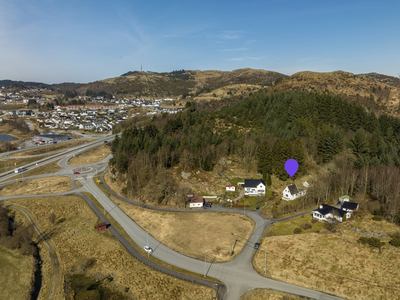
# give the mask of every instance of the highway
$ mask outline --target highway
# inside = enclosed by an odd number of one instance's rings
[[[150,245],[154,251],[152,256],[169,264],[188,271],[215,278],[223,282],[226,286],[226,292],[223,299],[228,300],[236,300],[249,290],[257,288],[265,288],[292,294],[311,299],[332,300],[341,298],[326,294],[313,290],[282,282],[270,279],[262,276],[255,271],[252,265],[253,257],[255,253],[254,243],[258,242],[265,229],[272,222],[260,215],[259,211],[250,211],[234,210],[226,208],[220,205],[216,205],[211,209],[204,210],[205,212],[210,211],[228,211],[246,215],[254,220],[256,225],[250,237],[242,251],[231,262],[219,263],[207,262],[191,258],[181,254],[167,247],[153,237],[149,235],[106,196],[93,180],[92,176],[95,169],[99,172],[103,171],[107,167],[109,156],[100,163],[83,166],[89,170],[75,177],[84,185],[79,189],[69,192],[60,194],[69,194],[83,192],[83,191],[91,193],[111,216],[115,219],[137,245],[142,249],[147,243],[147,237]],[[52,176],[71,176],[71,170],[78,167],[68,166],[67,160],[73,156],[104,143],[103,140],[110,140],[114,137],[109,136],[79,147],[79,149],[70,149],[46,159],[41,160],[39,166],[52,161],[60,160],[59,165],[65,168]],[[16,195],[9,197],[1,197],[0,201],[2,200],[19,197]],[[4,181],[7,177],[3,173],[0,177]],[[43,177],[43,175],[31,176],[31,178]],[[46,195],[37,195],[37,197]]]

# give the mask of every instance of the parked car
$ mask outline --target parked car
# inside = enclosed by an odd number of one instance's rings
[[[255,249],[259,249],[260,243],[255,243],[254,248]]]
[[[212,206],[213,205],[205,204],[204,203],[204,207],[207,208],[211,208]]]
[[[76,175],[79,174],[81,173],[77,171],[76,171],[72,173]]]
[[[213,203],[211,202],[206,202],[205,201],[204,206],[209,205],[207,206],[212,207]]]
[[[153,252],[152,248],[148,246],[144,246],[144,250],[148,253],[151,254]]]

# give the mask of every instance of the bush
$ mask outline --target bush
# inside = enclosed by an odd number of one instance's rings
[[[395,247],[400,247],[400,238],[395,237],[393,238],[391,239],[393,240],[390,240],[389,244]]]
[[[313,218],[311,221],[311,223],[315,224],[316,223],[320,220]]]
[[[338,222],[336,221],[334,221],[330,223],[329,222],[325,223],[325,228],[329,231],[333,233],[336,232],[338,224]]]
[[[379,248],[385,244],[385,243],[380,241],[380,239],[373,237],[369,238],[365,237],[359,237],[361,238],[357,241],[362,244],[364,244],[362,245],[368,244],[373,247],[378,248]]]
[[[294,229],[294,234],[300,234],[302,231],[302,229],[298,227]]]
[[[372,219],[372,220],[377,221],[382,221],[383,220],[383,216],[377,215],[375,215]]]
[[[306,230],[313,228],[312,227],[312,225],[308,223],[301,224],[301,229]]]
[[[378,210],[374,210],[373,215],[378,216],[383,216],[383,212],[382,209],[376,209]]]

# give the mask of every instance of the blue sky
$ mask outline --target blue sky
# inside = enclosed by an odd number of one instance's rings
[[[0,79],[39,81],[48,83],[71,82],[89,82],[117,76],[132,70],[140,70],[141,63],[145,71],[163,72],[181,69],[192,70],[232,70],[242,68],[250,68],[271,70],[290,75],[299,71],[326,72],[340,70],[356,73],[376,72],[397,77],[400,72],[400,1],[310,0],[264,0],[232,1],[212,0],[161,1],[57,0],[0,0]]]

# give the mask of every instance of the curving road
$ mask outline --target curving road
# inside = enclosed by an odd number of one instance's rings
[[[252,261],[256,250],[253,247],[255,242],[258,242],[265,229],[272,222],[260,215],[258,211],[245,211],[228,209],[219,205],[215,205],[210,209],[204,211],[233,211],[240,214],[245,214],[255,221],[255,227],[251,235],[243,249],[231,262],[219,263],[206,262],[191,258],[174,251],[152,237],[148,236],[149,244],[154,250],[152,256],[176,267],[196,273],[209,276],[217,279],[223,282],[226,286],[226,292],[223,299],[239,299],[241,295],[249,290],[257,288],[266,288],[296,295],[310,299],[332,300],[341,298],[326,294],[320,292],[267,278],[260,275],[255,271],[252,265]],[[91,193],[105,209],[119,224],[139,247],[142,248],[147,244],[147,233],[128,216],[103,193],[94,182],[92,176],[95,169],[99,172],[106,169],[108,158],[99,163],[86,166],[90,170],[86,173],[80,174],[75,177],[82,183],[83,187],[73,192],[85,191]],[[71,152],[58,164],[66,168],[56,175],[66,175],[70,176],[72,168],[77,168],[67,165],[67,161],[72,155],[77,153]],[[12,197],[1,197],[0,200],[14,198],[19,196]],[[33,178],[41,177],[43,176],[33,176]],[[68,194],[66,193],[59,193],[62,195]],[[183,212],[181,210],[170,210]],[[184,212],[192,212],[185,210]]]

